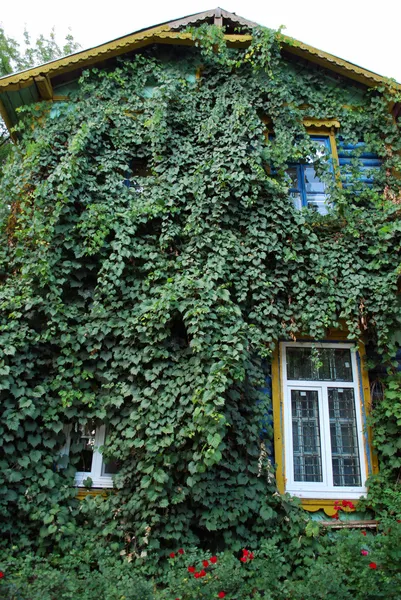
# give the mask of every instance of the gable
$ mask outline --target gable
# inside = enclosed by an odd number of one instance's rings
[[[17,122],[17,109],[21,106],[42,100],[58,100],[60,95],[64,95],[63,87],[71,88],[71,84],[78,79],[84,69],[96,66],[101,68],[111,63],[115,58],[139,51],[153,44],[163,45],[194,46],[194,41],[190,33],[186,32],[186,28],[206,24],[214,25],[225,28],[225,37],[228,47],[241,48],[247,47],[251,42],[253,29],[258,24],[220,8],[216,8],[144,29],[89,49],[50,62],[40,66],[0,78],[0,113],[10,130]],[[367,87],[373,87],[381,84],[390,85],[397,89],[401,89],[401,84],[391,83],[384,77],[289,37],[278,32],[283,56],[290,60],[301,61],[320,67],[333,74]]]

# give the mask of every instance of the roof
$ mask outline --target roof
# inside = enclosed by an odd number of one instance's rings
[[[134,51],[152,44],[194,45],[191,34],[183,32],[187,26],[208,23],[225,27],[225,39],[230,47],[245,47],[252,42],[252,30],[258,24],[220,8],[216,8],[157,25],[134,32],[111,41],[23,71],[0,78],[0,112],[9,128],[16,122],[15,108],[34,101],[55,99],[53,89],[54,78],[66,80],[76,78],[83,69],[112,58]],[[279,33],[282,49],[285,53],[297,56],[366,86],[372,87],[382,84],[389,85],[401,91],[401,85],[393,82],[386,78],[342,59]]]

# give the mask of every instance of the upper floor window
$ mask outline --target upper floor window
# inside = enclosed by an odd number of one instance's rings
[[[327,214],[329,206],[329,196],[326,184],[317,174],[314,165],[317,160],[331,154],[330,140],[329,136],[311,136],[316,148],[315,154],[307,157],[305,162],[297,164],[291,164],[287,170],[287,174],[290,180],[290,194],[294,204],[295,208],[300,209],[306,207],[322,215]]]

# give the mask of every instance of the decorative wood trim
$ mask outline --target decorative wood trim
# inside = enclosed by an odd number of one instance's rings
[[[77,492],[76,498],[80,500],[84,499],[88,496],[100,496],[98,495],[105,497],[108,495],[108,490],[104,489],[87,489],[80,488]]]
[[[285,494],[285,454],[284,433],[283,410],[283,397],[281,392],[282,388],[281,380],[280,353],[279,344],[277,344],[272,357],[272,396],[273,418],[274,446],[275,461],[277,466],[276,471],[276,481],[278,490],[281,494]]]
[[[6,109],[0,97],[0,115],[4,122],[10,134],[12,141],[16,142],[17,140],[16,134],[12,132],[12,130],[13,126],[9,117]]]
[[[43,100],[52,100],[53,96],[53,90],[52,85],[50,79],[46,76],[35,76],[34,79],[36,85],[40,96]]]
[[[306,117],[303,120],[304,126],[308,128],[323,128],[329,130],[333,128],[340,128],[340,122],[334,119],[328,120],[330,119],[318,119]]]

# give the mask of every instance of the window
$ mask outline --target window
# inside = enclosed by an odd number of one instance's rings
[[[366,473],[362,419],[363,402],[361,396],[356,354],[350,343],[335,343],[289,342],[281,344],[283,395],[283,411],[286,491],[301,498],[346,498],[350,499],[359,498],[366,490],[365,485]]]
[[[151,171],[149,167],[148,160],[145,158],[136,158],[131,160],[130,165],[130,169],[126,172],[125,177],[123,184],[127,187],[132,189],[137,192],[141,193],[143,191],[143,187],[141,183],[145,177],[149,177],[151,175]]]
[[[77,486],[85,486],[85,482],[89,477],[92,481],[92,487],[97,488],[102,488],[113,487],[112,475],[117,472],[117,465],[115,461],[111,461],[106,464],[99,449],[106,443],[107,432],[105,425],[97,425],[93,422],[89,422],[84,426],[79,427],[78,436],[71,434],[71,425],[65,428],[67,437],[66,444],[62,452],[65,455],[78,455],[78,461],[76,464],[77,471],[75,477],[75,482]]]
[[[316,160],[326,155],[331,153],[330,140],[329,136],[311,136],[311,140],[315,141],[316,149],[316,154],[307,158],[305,163],[297,164],[292,164],[287,170],[287,174],[290,180],[290,194],[294,204],[295,208],[300,209],[307,207],[323,215],[328,212],[329,204],[329,197],[326,189],[326,185],[317,175],[313,165]]]

